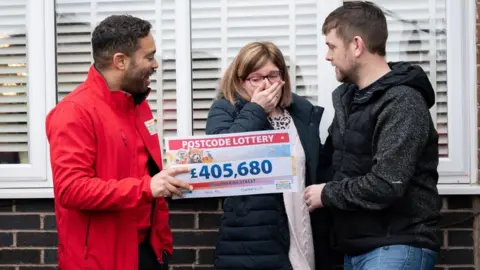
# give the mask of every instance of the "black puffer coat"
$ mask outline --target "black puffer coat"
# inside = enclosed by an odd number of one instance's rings
[[[240,269],[273,270],[292,269],[288,256],[289,248],[289,233],[288,222],[282,194],[266,194],[264,195],[255,195],[231,197],[226,198],[224,202],[224,214],[221,220],[219,236],[216,247],[215,269],[221,270]],[[214,102],[209,112],[206,128],[206,134],[219,134],[268,130],[272,128],[262,107],[255,103],[251,103],[238,98],[235,106],[225,99],[221,98]],[[305,152],[307,162],[306,167],[306,185],[315,184],[323,182],[319,159],[321,155],[322,148],[319,136],[319,126],[323,110],[324,109],[313,105],[305,99],[294,94],[292,105],[287,109],[292,117]],[[329,236],[329,216],[326,210],[320,209],[313,212],[311,216],[314,239],[316,269],[330,269]]]

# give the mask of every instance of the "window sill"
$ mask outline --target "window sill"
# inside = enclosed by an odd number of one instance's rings
[[[438,184],[437,187],[440,195],[480,195],[480,184]]]
[[[53,192],[53,188],[0,188],[0,199],[35,199],[52,198],[54,197]]]

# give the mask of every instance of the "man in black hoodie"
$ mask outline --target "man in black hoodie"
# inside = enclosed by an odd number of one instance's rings
[[[440,218],[440,201],[436,185],[438,180],[438,136],[429,111],[435,102],[435,93],[425,72],[419,67],[405,62],[387,63],[385,58],[388,33],[386,19],[381,9],[370,2],[347,2],[330,14],[324,23],[323,30],[329,50],[326,58],[335,68],[337,80],[344,83],[334,91],[332,96],[335,113],[325,145],[325,164],[331,173],[331,180],[326,184],[310,186],[305,192],[305,200],[311,211],[323,207],[331,209],[333,214],[332,240],[333,246],[345,253],[344,262],[345,269],[434,269],[440,240],[436,236],[438,222]]]

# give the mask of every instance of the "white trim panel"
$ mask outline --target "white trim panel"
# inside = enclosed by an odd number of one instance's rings
[[[192,66],[191,43],[191,14],[190,1],[180,0],[175,0],[175,37],[176,51],[175,55],[176,61],[176,92],[177,126],[177,136],[191,136],[193,131],[192,90]]]

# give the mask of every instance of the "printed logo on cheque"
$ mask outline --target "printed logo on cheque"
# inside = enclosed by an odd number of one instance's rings
[[[289,180],[276,180],[276,188],[277,190],[286,189],[291,189],[291,181]]]

